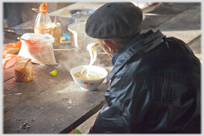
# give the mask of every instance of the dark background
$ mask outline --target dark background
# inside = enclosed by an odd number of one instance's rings
[[[4,17],[3,22],[4,27],[13,27],[22,23],[35,19],[38,13],[32,10],[32,8],[40,9],[39,8],[41,3],[42,5],[43,1],[40,3],[20,3],[4,2],[3,5],[3,13]],[[47,7],[48,13],[50,13],[59,9],[67,6],[72,4],[74,3],[61,3],[59,2],[55,3],[51,2],[47,2]]]

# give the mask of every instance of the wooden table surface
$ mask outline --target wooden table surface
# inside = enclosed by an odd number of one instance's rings
[[[40,65],[35,64],[33,71],[34,75],[33,80],[26,82],[16,82],[14,76],[14,67],[3,69],[3,133],[33,133],[37,134],[42,133],[69,133],[70,131],[78,126],[99,110],[105,103],[105,99],[104,94],[109,85],[105,85],[104,80],[103,84],[98,87],[96,91],[82,91],[79,86],[76,85],[70,74],[70,69],[76,66],[89,64],[90,58],[85,44],[85,48],[76,50],[76,49],[65,51],[54,51],[58,66]],[[174,36],[179,38],[190,45],[192,43],[201,36],[200,13],[201,3],[173,3],[173,6],[168,6],[164,5],[157,8],[151,13],[146,13],[146,17],[144,21],[143,30],[141,31],[147,31],[149,28],[154,30],[159,29],[168,36]],[[98,54],[97,59],[94,65],[105,67],[110,72],[112,67],[111,58],[98,47],[97,48]],[[61,21],[60,23],[63,24],[65,29],[67,27],[67,23],[71,23],[69,17],[59,17]],[[59,45],[64,48],[73,48],[71,44],[69,43]],[[27,28],[32,25],[26,25],[28,22],[16,27],[17,28]],[[56,76],[48,75],[55,68],[58,72]],[[22,124],[27,124],[28,128],[24,128]],[[30,24],[34,23],[30,20]]]

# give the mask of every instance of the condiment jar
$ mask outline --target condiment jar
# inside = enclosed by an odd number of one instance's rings
[[[61,31],[61,26],[59,22],[57,22],[57,17],[55,17],[55,19],[53,23],[52,22],[52,27],[51,34],[54,38],[54,41],[53,46],[59,46],[60,45]]]

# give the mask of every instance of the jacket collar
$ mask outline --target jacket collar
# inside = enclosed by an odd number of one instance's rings
[[[143,35],[143,39],[141,40],[135,41],[134,39],[138,39],[136,38],[133,39],[134,43],[132,41],[124,47],[130,47],[126,49],[121,53],[121,54],[117,56],[116,63],[115,61],[114,66],[107,79],[106,85],[108,83],[119,70],[120,68],[124,66],[124,65],[133,55],[137,54],[137,55],[145,53],[151,50],[157,46],[161,43],[163,42],[163,38],[166,37],[159,30],[155,32],[154,32],[151,30],[146,33],[140,35]]]
[[[145,35],[150,35],[148,34],[153,33],[153,31],[149,31],[148,33],[140,34],[138,35],[126,45],[120,50],[113,55],[112,60],[112,64],[114,65],[118,57],[128,48],[134,44],[134,43],[139,41],[143,39],[144,37],[145,39]]]

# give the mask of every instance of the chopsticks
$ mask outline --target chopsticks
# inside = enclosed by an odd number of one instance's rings
[[[65,51],[68,50],[66,51],[72,50],[76,50],[80,48],[72,48],[70,49],[52,49],[55,51]],[[99,46],[99,44],[98,40],[91,48],[96,47],[98,44]]]
[[[91,47],[93,47],[99,45],[99,42],[97,41],[94,46]]]
[[[72,50],[76,50],[78,48],[72,48],[70,49],[52,49],[55,51],[59,51]],[[97,41],[92,47],[92,48],[97,46],[98,44],[99,46],[99,42]],[[25,40],[25,39],[18,37],[16,38],[19,40]]]

